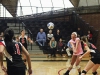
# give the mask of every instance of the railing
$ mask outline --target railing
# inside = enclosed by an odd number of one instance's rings
[[[61,9],[57,10],[50,10],[52,11],[43,12],[39,13],[38,10],[40,7],[36,7],[36,10],[37,12],[33,14],[24,15],[23,17],[23,15],[21,16],[18,17],[25,19],[30,18],[35,18],[44,16],[47,17],[45,16],[57,15],[61,14],[65,15],[69,14],[67,15],[72,14],[73,11],[76,11],[76,13],[82,14],[86,13],[84,14],[89,13],[96,13],[100,12],[99,8],[100,10],[100,6],[83,6],[85,7],[81,6],[83,7],[78,7],[74,8],[76,7],[68,8],[63,8],[57,7]],[[51,9],[49,8],[54,9],[52,7],[42,7],[44,8],[48,8]]]
[[[33,40],[33,35],[31,31],[29,30],[31,29],[28,29],[23,21],[18,17],[18,20],[20,20],[22,25],[22,29],[24,26],[25,30],[29,31],[28,32],[28,37],[30,35],[31,40]],[[31,51],[32,49],[32,43],[31,45]],[[19,31],[20,29],[20,24],[19,26]],[[29,41],[28,44],[29,46]]]
[[[93,34],[93,42],[92,43],[96,45],[97,41],[98,33],[99,31],[94,29],[92,25],[91,27],[88,22],[87,24],[86,21],[81,18],[83,17],[78,16],[80,15],[75,12],[73,12],[72,15],[71,20],[71,24],[73,28],[73,30],[74,28],[76,32],[78,27],[83,31],[83,35],[87,35],[88,30],[90,30]]]

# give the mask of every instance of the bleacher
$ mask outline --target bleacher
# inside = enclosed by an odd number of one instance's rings
[[[70,34],[74,31],[77,31],[77,29],[79,26],[84,33],[82,34],[87,35],[87,31],[90,30],[93,32],[94,32],[93,35],[93,39],[97,38],[98,36],[98,31],[96,30],[82,19],[82,17],[81,17],[77,14],[76,13],[72,13],[72,14],[67,15],[69,14],[65,15],[67,16],[62,15],[62,17],[60,14],[60,17],[57,17],[57,14],[56,17],[49,18],[51,17],[49,16],[44,19],[45,18],[38,19],[37,17],[34,19],[26,17],[28,18],[26,19],[12,18],[8,19],[10,18],[3,20],[7,23],[4,23],[1,19],[1,22],[6,26],[1,26],[5,28],[4,29],[2,28],[4,31],[7,26],[5,25],[8,23],[12,23],[14,24],[15,22],[15,28],[17,23],[18,26],[16,27],[19,27],[19,31],[21,30],[20,28],[26,28],[24,29],[28,30],[28,35],[30,35],[32,40],[36,41],[36,37],[38,32],[39,32],[40,28],[43,28],[45,33],[47,34],[49,30],[47,27],[47,23],[52,22],[53,22],[55,26],[53,30],[53,34],[55,34],[57,29],[59,29],[61,31],[62,37],[62,38],[65,42],[66,43],[68,42],[70,38]],[[46,47],[44,51],[44,49],[42,50],[39,50],[39,48],[37,44],[31,45],[29,43],[29,51],[30,49],[33,50],[28,52],[32,53],[31,52],[35,54],[42,53],[43,50],[43,52],[44,54],[48,52],[45,52],[46,50],[47,49]],[[96,40],[93,40],[95,45],[96,41]],[[66,54],[65,52],[64,54]],[[21,24],[23,25],[20,25]]]
[[[33,35],[33,39],[36,40],[37,33],[39,32],[40,28],[43,28],[45,33],[48,34],[49,29],[47,27],[47,23],[51,22],[49,21],[31,21],[33,22],[27,21],[26,23],[25,21],[26,27],[30,29]],[[69,22],[63,22],[65,21],[57,22],[59,21],[55,22],[57,21],[53,22],[55,24],[55,28],[53,30],[53,34],[55,34],[57,29],[59,29],[60,30],[64,40],[68,40],[66,39],[67,37],[65,36],[70,36],[70,35],[72,31],[70,30],[72,30],[70,26]],[[64,33],[66,34],[63,34]]]
[[[3,32],[7,27],[8,29],[7,22],[5,20],[0,20],[0,32]]]

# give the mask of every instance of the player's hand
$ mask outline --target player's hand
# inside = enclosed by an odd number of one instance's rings
[[[1,67],[4,72],[8,72],[7,71],[6,67],[3,66]]]
[[[77,51],[76,48],[73,48],[73,53],[75,53],[76,55]]]
[[[73,51],[76,55],[77,51],[76,50]]]
[[[33,41],[30,42],[33,44]]]
[[[79,59],[80,60],[84,57],[80,56]]]
[[[29,75],[32,75],[32,69],[28,69],[28,71]]]
[[[6,67],[3,66],[1,67],[5,74],[3,75],[8,75],[7,72],[7,71]]]
[[[6,71],[4,75],[8,75]]]

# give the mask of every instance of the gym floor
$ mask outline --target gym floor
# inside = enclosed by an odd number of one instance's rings
[[[43,61],[43,59],[39,61],[32,61],[32,66],[33,74],[31,75],[63,75],[66,71],[68,66],[71,59],[70,58],[66,58],[68,59],[63,61],[63,58],[62,57],[62,61],[56,60],[56,58],[54,62],[54,60],[50,60],[55,58],[48,58],[49,60],[48,61],[46,60]],[[85,58],[85,60],[82,60],[80,64],[80,65],[82,69],[83,70],[89,59],[90,58]],[[76,69],[77,68],[73,68],[70,73],[70,75],[78,75],[78,73]],[[88,75],[92,75],[91,70],[86,74]],[[0,70],[0,75],[4,75],[3,71]],[[98,72],[100,75],[100,69],[99,67]]]

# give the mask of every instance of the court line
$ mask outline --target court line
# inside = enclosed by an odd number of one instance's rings
[[[67,68],[64,68],[58,71],[58,75],[60,75],[60,72],[64,70],[65,69]]]

